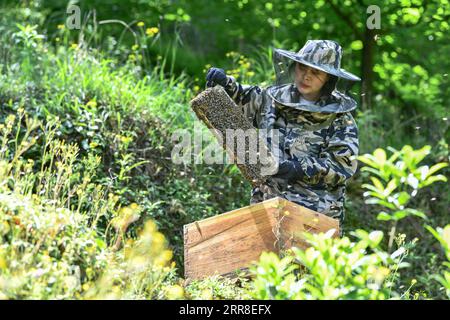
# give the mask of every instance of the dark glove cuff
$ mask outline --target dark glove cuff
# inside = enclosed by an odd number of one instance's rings
[[[224,87],[225,90],[231,98],[233,96],[235,89],[234,83],[235,85],[235,79],[231,76],[227,76],[227,81]]]
[[[304,176],[305,174],[302,168],[300,163],[299,162],[294,160],[293,162],[293,166],[294,168],[292,176],[290,180],[293,181],[301,180]]]
[[[281,167],[279,167],[279,171],[275,174],[274,173],[273,177],[287,180],[289,182],[295,182],[303,178],[305,174],[299,162],[294,160],[287,160],[281,164]]]

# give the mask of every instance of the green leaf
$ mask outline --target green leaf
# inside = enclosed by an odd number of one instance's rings
[[[395,259],[405,253],[406,251],[404,247],[400,247],[400,248],[396,250],[396,251],[391,254],[391,258],[394,259]]]
[[[388,160],[389,163],[393,163],[401,154],[401,152],[397,150],[393,149],[391,150],[393,153]]]
[[[450,248],[450,224],[448,225],[446,225],[442,232],[442,236],[444,241],[446,245]]]
[[[362,184],[362,188],[364,188],[375,192],[379,192],[379,189],[378,189],[374,186],[370,184]]]
[[[105,242],[100,238],[96,238],[95,241],[97,245],[100,249],[105,249],[107,247]]]
[[[364,154],[366,155],[359,156],[356,158],[360,161],[374,168],[379,168],[379,166],[377,162],[376,163],[376,158],[374,157],[370,154]]]
[[[413,24],[415,24],[419,21],[420,17],[421,14],[419,9],[417,8],[403,8],[402,11],[403,11],[403,15],[402,17],[404,21],[409,22]]]
[[[413,215],[419,217],[423,219],[427,219],[427,216],[422,212],[418,210],[410,208],[408,208],[404,210],[407,211],[409,215]]]
[[[363,42],[360,40],[356,40],[352,42],[351,45],[350,44],[352,50],[357,51],[361,50],[363,47]]]
[[[435,182],[439,181],[446,182],[447,180],[447,178],[445,176],[441,175],[435,175],[426,179],[421,185],[421,187],[424,187],[429,185]]]
[[[434,165],[430,168],[428,172],[428,176],[430,176],[439,170],[443,168],[448,166],[450,164],[446,163],[442,163],[444,162],[440,163]]]
[[[447,224],[444,229],[440,228],[436,228],[438,229],[436,230],[432,227],[428,225],[425,226],[426,229],[433,234],[433,235],[441,244],[447,251],[450,250],[450,224]]]
[[[379,165],[383,165],[386,161],[386,154],[385,150],[381,149],[382,148],[377,148],[374,152],[374,156],[379,164]]]
[[[419,186],[419,180],[411,174],[409,176],[408,174],[407,181],[406,179],[408,186],[409,184],[412,188],[417,189]]]
[[[377,220],[384,221],[388,221],[392,220],[391,214],[390,216],[388,213],[384,212],[380,212],[377,216]]]
[[[366,167],[362,167],[361,171],[364,171],[369,172],[375,175],[376,175],[384,180],[386,180],[384,176],[384,173],[379,171],[379,169],[368,167],[364,166]]]
[[[422,179],[422,181],[426,179],[428,175],[429,169],[429,167],[425,165],[420,167],[416,170],[413,172],[417,178],[417,175],[421,181]]]
[[[371,180],[373,184],[378,190],[383,192],[385,188],[384,187],[380,180],[378,178],[374,177],[370,177]]]
[[[372,231],[368,236],[368,237],[370,241],[370,247],[373,248],[377,247],[381,241],[383,237],[383,232],[379,231]]]
[[[166,20],[173,21],[177,19],[177,15],[173,14],[165,14],[164,17]]]
[[[384,200],[382,200],[371,198],[373,199],[366,200],[365,204],[378,204],[393,210],[397,209],[395,205]]]
[[[408,217],[408,211],[404,210],[401,210],[394,212],[392,216],[393,220],[396,220],[397,221],[402,219],[406,217],[407,215]]]
[[[404,206],[409,200],[410,199],[410,195],[408,193],[403,191],[399,194],[397,199],[400,206]]]
[[[393,180],[390,180],[386,187],[386,188],[383,193],[385,196],[389,196],[392,192],[392,191],[396,189],[398,185],[396,179],[391,179]]]
[[[444,243],[444,241],[439,232],[434,229],[434,228],[429,225],[425,225],[425,227],[429,232],[433,234],[433,235],[439,242]]]
[[[431,147],[432,146],[426,145],[425,146],[418,150],[414,151],[411,152],[412,162],[413,165],[415,166],[419,163],[430,153]]]
[[[369,195],[373,197],[377,198],[381,200],[385,200],[386,198],[383,194],[378,191],[369,191],[364,193],[364,196],[368,196]]]

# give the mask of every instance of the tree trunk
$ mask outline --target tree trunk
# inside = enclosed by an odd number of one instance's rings
[[[371,109],[372,103],[373,79],[373,60],[375,45],[374,34],[375,36],[375,30],[366,28],[364,34],[363,46],[362,55],[362,94],[362,109],[366,110]]]

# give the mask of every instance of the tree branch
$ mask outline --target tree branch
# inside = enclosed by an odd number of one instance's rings
[[[362,40],[363,38],[363,34],[358,30],[348,14],[343,13],[332,1],[333,0],[327,0],[327,2],[332,8],[337,15],[350,27],[357,36],[357,38]]]

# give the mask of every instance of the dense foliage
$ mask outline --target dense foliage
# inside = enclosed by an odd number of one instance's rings
[[[450,10],[448,1],[374,1],[381,7],[382,29],[373,31],[365,28],[367,5],[362,1],[261,1],[225,0],[221,2],[146,0],[104,2],[99,0],[77,1],[82,13],[80,30],[68,28],[65,1],[21,0],[1,3],[0,13],[0,299],[91,299],[100,298],[165,299],[428,299],[449,298],[449,168],[448,74],[450,45],[446,39]],[[361,152],[360,169],[347,188],[345,237],[332,240],[329,235],[307,236],[312,248],[287,252],[281,257],[265,253],[253,270],[253,277],[240,276],[233,280],[215,277],[186,284],[183,278],[183,224],[248,205],[250,188],[235,165],[175,164],[171,161],[172,133],[179,128],[203,135],[206,142],[214,139],[191,111],[188,103],[204,86],[204,73],[210,65],[221,66],[244,83],[267,85],[272,82],[271,47],[298,50],[307,39],[336,39],[344,48],[343,67],[367,79],[350,90],[361,105],[354,114],[359,127]]]

